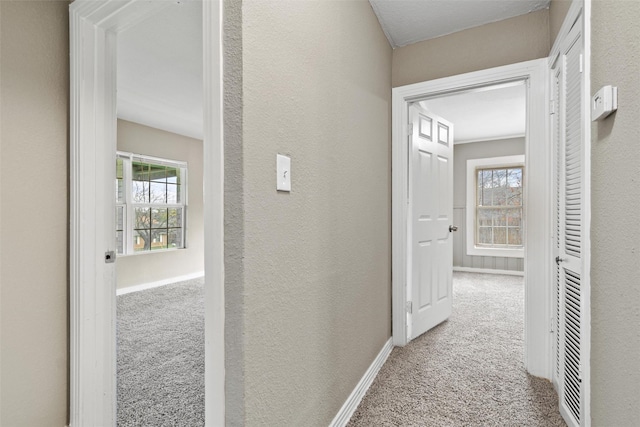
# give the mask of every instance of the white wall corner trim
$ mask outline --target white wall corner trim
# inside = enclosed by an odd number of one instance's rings
[[[329,427],[341,427],[346,426],[369,388],[376,377],[380,369],[384,364],[389,356],[393,348],[393,339],[391,337],[384,345],[379,353],[356,386],[337,414],[329,425]]]
[[[475,273],[488,274],[493,274],[506,275],[519,276],[523,277],[525,272],[521,271],[507,270],[497,269],[490,269],[467,267],[462,267],[454,266],[452,271],[461,272]]]
[[[125,288],[117,289],[116,294],[118,296],[150,289],[177,283],[185,281],[199,278],[204,277],[204,271],[200,271],[195,273],[173,277],[157,281],[145,283],[139,285],[131,286]]]

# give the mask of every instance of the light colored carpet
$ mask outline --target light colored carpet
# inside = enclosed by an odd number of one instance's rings
[[[125,295],[117,296],[117,423],[119,427],[142,426],[176,426],[192,427],[204,425],[204,296],[203,279],[197,279]]]
[[[527,375],[523,363],[524,298],[522,277],[465,273],[454,273],[454,295],[453,314],[450,319],[419,337],[404,348],[395,348],[350,421],[349,427],[364,426],[566,426],[558,411],[557,396],[550,381]]]

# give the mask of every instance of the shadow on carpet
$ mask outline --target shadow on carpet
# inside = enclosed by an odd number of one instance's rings
[[[117,296],[117,423],[118,427],[143,426],[204,426],[204,299],[203,278],[133,293]]]
[[[419,337],[403,348],[395,348],[351,419],[348,427],[365,426],[566,426],[558,410],[557,396],[550,381],[528,375],[524,367],[524,288],[522,277],[466,273],[454,273],[454,294],[453,313],[450,319]]]

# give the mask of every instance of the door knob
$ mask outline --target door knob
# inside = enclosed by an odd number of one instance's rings
[[[449,232],[454,232],[458,230],[458,227],[456,226],[450,225],[449,228]]]
[[[555,259],[557,265],[558,263],[558,266],[561,262],[565,262],[567,260],[565,259],[564,259],[559,256],[558,255]]]

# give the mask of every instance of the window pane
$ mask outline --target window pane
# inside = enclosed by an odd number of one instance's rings
[[[182,227],[182,208],[169,208],[168,211],[168,227]]]
[[[481,226],[492,226],[492,211],[487,209],[479,209],[477,214],[478,216],[478,225]]]
[[[175,168],[167,167],[166,171],[167,177],[167,181],[168,183],[179,184],[181,183],[180,178],[180,174],[181,170],[179,168]]]
[[[116,234],[116,246],[117,254],[123,254],[124,252],[124,232],[122,231],[117,231]]]
[[[124,178],[124,174],[123,169],[124,171],[123,159],[119,158],[117,158],[116,161],[116,179],[122,179]]]
[[[476,184],[477,182],[476,189],[476,204],[478,205],[482,205],[482,196],[483,184],[482,180],[483,174],[481,170],[477,170],[476,177]]]
[[[507,199],[506,204],[512,206],[521,206],[522,204],[522,188],[511,188],[507,190]]]
[[[132,180],[137,181],[149,181],[149,165],[145,163],[136,162],[132,162]]]
[[[481,227],[479,228],[478,239],[478,244],[485,245],[491,245],[493,240],[492,237],[492,229],[489,227]]]
[[[161,229],[159,230],[151,230],[151,239],[152,237],[151,246],[151,250],[167,249],[167,229]]]
[[[493,230],[493,239],[494,239],[493,243],[497,245],[504,245],[506,244],[506,240],[507,228],[505,227],[495,227]]]
[[[166,181],[166,167],[164,166],[150,164],[149,166],[150,170],[149,176],[149,180],[153,182],[165,183]]]
[[[498,169],[493,171],[493,184],[494,188],[505,188],[506,186],[506,179],[507,171],[504,169]]]
[[[116,179],[116,203],[124,203],[124,180],[120,179]]]
[[[171,184],[167,184],[167,194],[166,192],[167,199],[167,203],[174,204],[180,203],[181,202],[180,195],[179,190],[180,192],[180,186],[178,185]]]
[[[521,218],[522,214],[521,209],[510,209],[508,215],[508,226],[513,227],[520,227],[521,225]]]
[[[523,182],[523,167],[511,167],[507,168],[476,169],[476,228],[477,232],[476,245],[501,247],[510,246],[522,246],[522,224]]]
[[[116,231],[120,231],[124,230],[124,206],[117,206],[116,209]]]
[[[493,225],[496,226],[506,226],[507,216],[507,211],[504,209],[497,209],[493,210]]]
[[[149,203],[149,183],[140,181],[132,181],[132,201],[135,203]]]
[[[522,168],[519,168],[515,169],[509,169],[508,174],[508,186],[512,188],[521,188],[522,186]]]
[[[151,224],[151,228],[167,228],[168,217],[167,216],[167,209],[161,209],[155,208],[151,210],[152,219]]]
[[[491,206],[491,202],[492,172],[491,170],[483,170],[482,173],[483,188],[482,193],[482,198],[481,202],[482,206]]]
[[[124,168],[122,159],[118,158],[116,161],[116,203],[120,203],[124,202],[124,179],[123,181],[124,175],[123,168]]]
[[[522,246],[522,237],[521,228],[509,228],[508,231],[508,241],[509,245],[513,245]]]
[[[134,208],[134,229],[149,229],[151,224],[151,208]]]
[[[149,230],[134,230],[133,237],[133,244],[134,252],[138,252],[148,250],[150,250],[150,241],[151,239]]]
[[[169,229],[168,246],[170,248],[181,248],[183,247],[182,240],[182,229],[176,228],[174,229]]]
[[[166,184],[164,183],[150,182],[150,203],[162,203],[162,204],[166,203]]]
[[[136,161],[130,162],[126,159],[116,158],[116,177],[115,193],[117,206],[116,217],[116,227],[119,251],[126,253],[132,245],[134,252],[168,249],[170,238],[174,247],[183,247],[185,210],[182,192],[186,190],[186,185],[183,189],[183,173],[186,177],[186,169],[155,163],[154,159],[141,157]],[[131,219],[126,215],[130,208],[126,204],[129,195],[127,191],[131,191],[131,201],[134,205]],[[134,242],[128,242],[128,233],[132,233]],[[179,207],[166,208],[167,203],[178,205]]]
[[[506,204],[506,197],[505,190],[502,188],[495,188],[491,191],[493,191],[493,201],[492,205],[495,206],[505,206]]]

